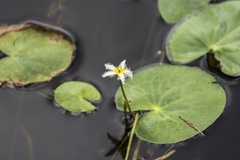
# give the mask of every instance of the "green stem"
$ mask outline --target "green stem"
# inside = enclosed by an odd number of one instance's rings
[[[135,116],[130,107],[129,100],[128,100],[124,90],[122,81],[120,79],[119,82],[120,80],[120,85],[123,96],[125,100],[124,102],[124,106],[125,104],[130,113],[133,117]],[[126,115],[126,110],[124,110],[125,113],[124,114]]]
[[[127,151],[125,158],[125,160],[128,160],[129,155],[132,141],[134,133],[135,133],[135,130],[138,119],[139,114],[137,113],[134,120],[132,129],[131,130],[131,131],[128,144]]]
[[[127,100],[127,98],[125,92],[123,88],[123,84],[121,80],[119,80],[120,82],[120,86],[125,100]]]
[[[124,100],[124,106],[123,104],[124,111],[124,115],[126,122],[128,119],[127,114],[126,109],[127,111],[126,102]]]

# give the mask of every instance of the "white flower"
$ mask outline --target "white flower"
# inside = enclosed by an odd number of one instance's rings
[[[107,77],[111,77],[111,78],[115,76],[115,75],[118,76],[118,80],[121,80],[123,84],[124,84],[127,77],[132,79],[133,78],[133,74],[131,70],[128,68],[127,68],[126,64],[126,60],[123,60],[117,67],[109,63],[106,63],[105,65],[105,69],[109,71],[104,72],[102,75],[103,78]]]

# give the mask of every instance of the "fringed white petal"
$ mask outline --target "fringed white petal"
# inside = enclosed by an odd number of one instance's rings
[[[116,67],[110,63],[106,63],[105,65],[105,69],[110,70],[114,70]]]
[[[124,74],[119,74],[118,77],[118,79],[122,81],[123,84],[125,84],[125,78]]]
[[[133,78],[133,73],[130,69],[126,69],[124,75],[125,73],[125,76],[131,79]]]
[[[108,77],[114,77],[116,74],[112,71],[107,71],[103,73],[102,76],[103,78]]]
[[[119,65],[119,67],[125,69],[126,67],[126,60],[123,60]]]

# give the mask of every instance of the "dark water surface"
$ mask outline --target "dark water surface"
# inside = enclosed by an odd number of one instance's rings
[[[104,79],[100,77],[104,70],[104,63],[110,62],[116,65],[125,58],[129,67],[135,69],[144,64],[148,64],[159,60],[156,56],[157,49],[163,50],[164,39],[172,26],[163,22],[157,10],[155,1],[151,0],[49,0],[36,1],[32,0],[1,0],[0,11],[0,23],[5,24],[21,23],[27,20],[36,20],[63,27],[72,33],[76,39],[77,50],[75,62],[68,70],[48,83],[44,84],[35,91],[20,91],[4,87],[0,89],[0,160],[110,160],[113,155],[109,155],[116,147],[116,141],[120,141],[124,134],[124,126],[121,120],[123,113],[117,110],[113,101],[113,95],[119,83],[114,79]],[[218,79],[228,93],[228,100],[226,109],[217,121],[205,131],[206,137],[199,136],[175,145],[176,153],[167,159],[170,160],[235,160],[240,159],[239,145],[240,137],[240,89],[239,80],[227,77],[222,77]],[[97,106],[97,110],[89,114],[74,116],[68,113],[63,113],[62,109],[57,107],[51,99],[44,97],[40,93],[51,97],[55,88],[64,81],[83,80],[91,83],[99,89],[102,95],[102,99]],[[148,152],[154,152],[153,158],[161,155],[168,149],[170,145],[158,145],[142,142],[138,160],[151,160]],[[193,64],[209,71],[203,58]],[[134,150],[138,140],[134,138],[132,150]],[[115,159],[119,160],[124,159],[119,152]],[[220,74],[214,71],[210,72],[214,74]]]

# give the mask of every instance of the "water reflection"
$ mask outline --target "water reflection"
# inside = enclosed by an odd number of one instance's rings
[[[56,25],[60,26],[64,26],[68,24],[69,25],[70,23],[70,25],[72,24],[71,20],[74,12],[73,11],[70,7],[69,5],[69,1],[67,0],[54,0],[51,4],[48,11],[47,16],[47,18],[52,19],[55,23]]]
[[[126,133],[122,136],[121,140],[119,140],[113,136],[108,133],[107,135],[110,141],[115,144],[114,147],[109,150],[105,155],[105,156],[109,156],[113,157],[110,159],[112,160],[116,157],[118,153],[121,154],[121,157],[125,157],[126,152],[129,138],[129,134],[128,132],[124,132]]]
[[[26,140],[26,142],[28,150],[28,156],[29,160],[33,160],[34,159],[33,156],[34,158],[33,154],[34,156],[33,152],[34,154],[33,149],[33,142],[32,138],[30,134],[26,128],[27,127],[23,124],[21,124],[20,127],[23,134]]]

